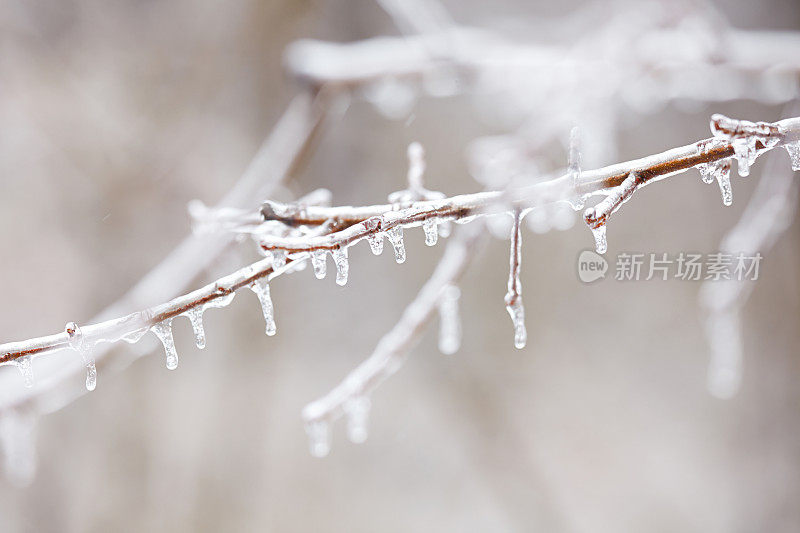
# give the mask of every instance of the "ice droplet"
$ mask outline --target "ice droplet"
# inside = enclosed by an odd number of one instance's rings
[[[718,182],[722,197],[723,203],[726,207],[732,205],[732,190],[730,178],[731,163],[729,159],[715,161],[710,163],[701,164],[697,167],[701,174],[703,181],[710,184],[715,180]]]
[[[387,236],[394,250],[396,262],[401,263],[405,262],[406,258],[406,254],[403,237],[403,228],[398,225],[387,231]]]
[[[438,230],[439,236],[443,238],[447,238],[451,235],[452,229],[452,223],[448,220],[441,222],[438,226]]]
[[[281,249],[272,250],[272,265],[274,271],[285,266],[287,260],[285,251]]]
[[[172,330],[172,318],[168,318],[151,326],[151,330],[160,340],[164,346],[166,357],[166,365],[167,369],[172,370],[176,369],[178,365],[178,356],[174,342]]]
[[[80,328],[75,322],[68,322],[65,327],[65,331],[69,338],[70,347],[79,354],[87,370],[86,382],[85,384],[88,391],[93,391],[96,387],[96,382],[97,376],[95,359],[91,347],[86,341]]]
[[[745,177],[749,175],[751,166],[757,157],[756,146],[756,136],[752,135],[743,136],[731,139],[731,143],[734,149],[737,165],[738,172],[740,176]]]
[[[425,244],[428,246],[436,246],[438,239],[438,235],[437,222],[434,218],[430,218],[423,221],[423,229],[425,237]]]
[[[606,226],[607,225],[603,224],[595,228],[590,228],[594,237],[596,249],[596,253],[603,254],[607,251],[607,245]]]
[[[348,252],[346,247],[343,248],[335,248],[332,252],[333,258],[337,269],[336,282],[338,285],[343,286],[347,284],[349,269]]]
[[[368,436],[368,421],[371,404],[370,399],[365,396],[358,396],[350,399],[344,404],[343,408],[347,417],[347,431],[348,439],[354,443],[361,443],[365,442]]]
[[[521,296],[517,296],[516,300],[511,304],[506,307],[512,321],[514,329],[514,344],[517,349],[521,349],[524,348],[527,342],[527,335],[524,318],[525,314]]]
[[[262,278],[259,278],[252,283],[249,287],[257,296],[260,302],[266,326],[265,331],[268,336],[273,336],[276,332],[276,325],[274,319],[274,311],[272,301],[271,302],[270,290],[268,282]]]
[[[306,431],[309,438],[310,454],[315,457],[325,457],[330,451],[331,432],[328,422],[324,421],[316,421],[306,424]]]
[[[33,479],[36,469],[35,424],[36,420],[33,414],[14,410],[5,410],[0,415],[0,446],[3,452],[5,472],[10,480],[17,486],[27,486]]]
[[[383,248],[383,236],[382,232],[377,232],[367,236],[367,240],[369,244],[371,251],[374,255],[378,255],[382,254]]]
[[[327,258],[327,252],[324,250],[314,250],[311,254],[311,259],[314,272],[316,278],[321,279],[325,278],[326,274]]]
[[[788,153],[791,161],[792,171],[800,171],[800,141],[796,141],[789,143],[785,144],[784,146]]]
[[[443,290],[438,306],[440,318],[440,331],[438,347],[441,353],[448,355],[454,354],[460,347],[462,333],[458,307],[458,301],[460,297],[460,289],[454,285],[447,285]]]
[[[30,354],[21,357],[16,360],[15,364],[19,370],[24,380],[25,387],[32,388],[34,384],[34,376],[32,368],[32,359]]]
[[[195,307],[190,309],[184,314],[190,321],[193,331],[197,348],[201,349],[205,349],[206,342],[202,316],[203,312],[201,308]]]

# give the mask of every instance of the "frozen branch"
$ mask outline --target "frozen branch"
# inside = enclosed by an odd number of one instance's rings
[[[428,219],[466,221],[496,209],[505,202],[524,208],[570,199],[576,194],[583,196],[602,194],[613,197],[632,172],[638,179],[634,182],[640,187],[697,166],[732,157],[735,153],[733,143],[722,140],[707,139],[651,156],[581,173],[577,180],[572,172],[554,179],[506,191],[493,191],[461,195],[438,200],[426,200],[415,202],[408,208],[397,210],[395,203],[360,207],[344,206],[334,207],[308,206],[298,209],[296,205],[268,202],[262,212],[265,221],[279,221],[291,226],[313,226],[333,222],[332,228],[344,228],[319,236],[287,236],[260,235],[259,240],[264,251],[294,254],[306,252],[343,250],[361,240],[386,234],[392,240],[393,234],[404,227],[420,226]],[[82,328],[86,341],[107,338],[117,340],[215,299],[223,297],[257,279],[270,275],[266,263],[258,262],[199,290],[156,307]],[[10,363],[24,357],[43,354],[69,347],[69,335],[65,332],[44,337],[0,345],[0,364]],[[770,125],[776,128],[766,137],[760,137],[755,141],[757,155],[775,147],[800,139],[800,118],[791,118]],[[399,249],[403,241],[394,236]]]

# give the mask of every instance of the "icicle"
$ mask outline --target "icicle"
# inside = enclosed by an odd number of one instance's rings
[[[336,282],[338,285],[343,286],[347,283],[349,269],[348,252],[346,247],[341,248],[335,248],[332,252],[333,258],[337,269]]]
[[[524,307],[522,301],[522,297],[518,296],[514,303],[510,305],[507,305],[507,310],[511,318],[514,329],[514,344],[517,349],[521,349],[525,347],[527,342],[527,335],[525,323],[525,318]]]
[[[383,234],[380,232],[374,233],[367,236],[367,240],[369,244],[371,250],[374,255],[380,255],[383,250]]]
[[[21,357],[16,360],[16,365],[24,380],[25,386],[29,388],[33,387],[34,383],[34,375],[32,369],[32,359],[30,354]]]
[[[522,301],[522,287],[520,277],[522,255],[521,252],[521,226],[522,212],[518,207],[514,214],[514,224],[511,235],[510,256],[510,270],[508,284],[508,291],[505,297],[506,308],[510,315],[514,329],[514,343],[516,348],[520,349],[524,348],[527,342],[527,334],[524,321],[524,309]]]
[[[324,250],[314,250],[311,254],[311,259],[314,272],[316,278],[321,279],[325,278],[326,274],[327,256],[327,252]]]
[[[206,342],[202,316],[203,316],[203,310],[199,307],[193,307],[184,313],[190,321],[193,331],[197,348],[201,349],[205,349]]]
[[[274,270],[281,268],[286,265],[286,252],[281,249],[272,250],[272,266]]]
[[[607,251],[606,225],[602,224],[596,228],[590,228],[594,237],[596,249],[596,253],[603,254]]]
[[[91,348],[86,341],[80,328],[75,322],[68,322],[65,327],[65,331],[69,338],[70,347],[79,354],[87,370],[86,383],[86,387],[88,391],[93,391],[96,387],[96,382],[97,376],[95,360]]]
[[[726,207],[732,205],[732,191],[730,177],[731,163],[729,159],[726,159],[698,165],[697,167],[701,174],[703,181],[710,184],[716,179],[719,185],[722,196],[723,203]]]
[[[26,486],[32,482],[36,469],[35,430],[35,418],[31,413],[9,410],[0,413],[0,446],[3,450],[5,471],[9,479],[17,486]]]
[[[447,238],[451,235],[452,229],[452,224],[449,220],[445,220],[438,225],[438,230],[439,236],[443,238]]]
[[[151,331],[158,337],[164,346],[166,357],[166,365],[167,369],[172,370],[176,369],[178,365],[178,356],[174,342],[172,331],[172,318],[168,318],[161,322],[155,324],[151,327]]]
[[[425,244],[428,246],[434,246],[437,244],[438,236],[437,222],[435,218],[430,218],[423,221],[423,229],[425,237]]]
[[[328,422],[323,420],[310,423],[306,425],[306,431],[308,435],[311,455],[315,457],[325,457],[330,451],[331,432]]]
[[[713,163],[701,164],[697,166],[700,173],[702,181],[707,184],[711,184],[715,179],[715,166],[716,162]]]
[[[398,225],[387,231],[387,236],[394,249],[395,257],[397,263],[403,263],[406,259],[406,253],[403,238],[403,231],[402,227]]]
[[[447,285],[443,290],[438,306],[440,317],[440,331],[438,347],[441,353],[448,355],[453,354],[458,351],[461,341],[461,326],[458,309],[458,301],[460,297],[460,291],[458,287],[454,285]]]
[[[785,144],[784,146],[788,153],[791,161],[792,171],[800,171],[800,141],[796,141],[789,143]]]
[[[343,407],[347,417],[347,431],[348,439],[354,443],[361,443],[365,442],[368,436],[368,420],[371,404],[370,399],[365,396],[358,396],[348,400]]]
[[[263,314],[266,326],[265,332],[269,336],[275,335],[276,331],[276,325],[274,319],[274,312],[273,305],[271,300],[269,284],[265,279],[259,278],[252,283],[249,287],[257,296],[261,304]]]
[[[745,177],[749,175],[751,166],[757,157],[756,144],[756,137],[752,135],[743,136],[731,139],[731,143],[734,149],[739,176]]]

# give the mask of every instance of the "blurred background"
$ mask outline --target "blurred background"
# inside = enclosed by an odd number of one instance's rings
[[[433,323],[402,369],[374,393],[369,440],[359,446],[347,442],[341,422],[334,427],[332,453],[322,460],[310,456],[300,413],[302,406],[326,393],[371,352],[433,270],[444,247],[427,248],[420,229],[406,231],[407,262],[398,266],[388,252],[374,258],[363,244],[350,251],[350,282],[317,281],[309,269],[271,283],[279,334],[267,338],[257,299],[246,290],[227,308],[206,313],[207,348],[196,350],[187,320],[174,322],[181,367],[168,373],[156,336],[117,346],[109,356],[128,363],[131,351],[152,353],[119,372],[99,370],[97,390],[40,419],[36,430],[37,475],[25,488],[0,479],[0,531],[736,531],[800,529],[800,357],[800,249],[796,219],[762,260],[760,279],[741,313],[744,362],[741,389],[731,400],[718,400],[707,392],[708,349],[698,304],[699,281],[580,282],[575,272],[579,251],[592,247],[592,235],[581,222],[566,231],[524,232],[522,276],[527,313],[528,347],[517,351],[503,300],[508,273],[508,242],[494,237],[471,265],[462,284],[463,341],[459,353],[446,357],[436,350],[438,323]],[[141,279],[191,231],[186,205],[194,198],[213,206],[232,187],[301,85],[284,68],[284,49],[299,38],[346,42],[405,32],[378,3],[366,0],[199,2],[182,1],[0,0],[0,277],[4,280],[0,343],[61,331],[66,321],[87,322]],[[707,103],[679,95],[643,105],[603,86],[587,83],[568,95],[576,107],[557,121],[565,102],[531,93],[524,120],[502,91],[454,91],[444,98],[421,92],[400,110],[373,105],[356,90],[324,124],[308,158],[274,195],[285,200],[324,186],[332,191],[334,204],[374,204],[405,185],[407,145],[419,140],[427,155],[426,186],[450,195],[481,190],[480,140],[553,126],[545,142],[523,134],[531,164],[545,173],[565,167],[570,117],[588,117],[582,105],[600,112],[584,125],[585,169],[639,157],[707,137],[711,113],[771,122],[783,117],[793,89],[743,91]],[[622,251],[712,253],[739,218],[765,167],[790,171],[784,150],[758,160],[749,180],[733,175],[734,205],[723,208],[716,186],[705,186],[694,170],[640,191],[609,223],[609,258]],[[668,1],[647,12],[632,3],[444,1],[444,6],[457,24],[488,30],[513,42],[584,43],[586,32],[628,11],[646,19],[656,12],[676,17],[688,4]],[[712,29],[799,30],[800,5],[791,0],[723,1],[708,5]],[[257,258],[252,242],[226,249],[188,288],[200,286]],[[628,87],[641,79],[624,77],[613,87]],[[19,381],[16,369],[4,367],[0,373]]]

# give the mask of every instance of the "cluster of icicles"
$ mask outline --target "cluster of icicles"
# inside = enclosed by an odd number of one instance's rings
[[[733,157],[737,162],[737,170],[741,177],[749,176],[751,167],[760,153],[757,149],[758,141],[767,149],[772,148],[781,140],[769,131],[763,123],[753,123],[745,121],[736,121],[735,134],[730,134],[717,128],[716,121],[721,120],[732,121],[716,114],[711,120],[711,128],[714,138],[699,145],[697,150],[701,153],[730,143],[735,151]],[[623,183],[609,191],[607,197],[600,204],[585,211],[584,217],[593,234],[597,253],[604,254],[607,249],[606,224],[604,219],[599,225],[590,223],[600,213],[606,214],[606,218],[619,209],[631,196],[636,189],[643,185],[633,171]],[[696,165],[704,183],[711,184],[716,181],[720,189],[723,205],[732,206],[733,195],[730,177],[731,169],[731,157]],[[793,172],[800,170],[800,139],[783,145],[789,155]],[[579,166],[575,171],[580,174]]]

